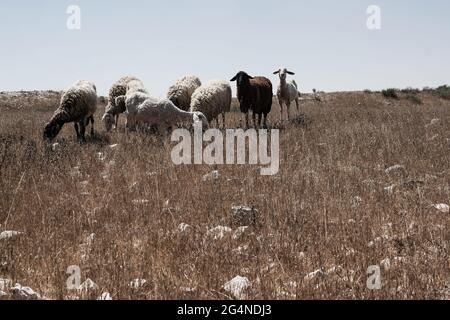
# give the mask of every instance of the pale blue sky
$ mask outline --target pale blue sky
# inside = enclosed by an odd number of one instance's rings
[[[230,79],[238,70],[244,70],[253,75],[264,75],[270,77],[276,86],[277,78],[271,73],[281,66],[286,66],[297,73],[295,77],[302,92],[309,92],[314,88],[327,91],[378,89],[389,87],[412,87],[435,86],[450,82],[450,1],[444,0],[425,1],[413,0],[348,0],[344,1],[326,0],[305,1],[297,0],[161,0],[157,1],[57,0],[0,0],[0,90],[61,89],[79,79],[87,79],[96,82],[100,94],[105,94],[112,83],[123,75],[135,75],[142,79],[153,94],[160,97],[164,95],[168,86],[177,78],[186,74],[196,74],[204,81],[212,79]],[[382,30],[371,31],[366,28],[366,9],[371,3],[381,7]],[[72,4],[81,6],[81,31],[71,31],[66,28],[66,8]]]

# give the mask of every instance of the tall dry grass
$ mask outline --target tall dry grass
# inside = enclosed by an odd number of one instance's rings
[[[66,289],[67,266],[80,265],[83,280],[91,278],[100,288],[83,298],[94,298],[106,290],[116,299],[223,299],[231,295],[222,289],[223,284],[238,275],[246,277],[252,282],[246,297],[255,299],[448,299],[450,216],[431,207],[435,203],[448,203],[450,198],[450,102],[426,93],[420,93],[423,105],[415,105],[407,100],[387,100],[379,93],[335,93],[324,95],[324,102],[306,101],[300,106],[308,121],[282,125],[280,136],[281,162],[279,175],[263,178],[255,166],[174,166],[170,160],[171,142],[167,139],[139,134],[104,133],[97,113],[97,138],[81,146],[75,141],[73,127],[66,126],[58,139],[61,147],[53,152],[41,139],[43,126],[58,103],[49,101],[39,107],[15,108],[15,104],[2,105],[0,121],[0,231],[13,230],[24,232],[23,236],[0,242],[0,276],[31,287],[46,298],[61,299],[78,295]],[[252,205],[259,210],[258,222],[237,239],[229,235],[216,241],[206,234],[208,230],[217,226],[229,226],[237,230],[231,219],[232,205]],[[368,266],[381,264],[382,290],[369,290],[366,285]],[[400,175],[387,175],[384,168],[397,164],[405,165],[407,172]],[[203,182],[201,177],[215,169],[220,172],[220,180]],[[328,270],[334,267],[336,271],[308,280],[305,276],[318,269]],[[226,124],[230,128],[238,126],[240,113],[231,113]],[[276,103],[268,123],[274,124],[279,118],[279,107]],[[129,287],[132,279],[147,279],[141,288]],[[191,226],[188,232],[179,232],[178,227],[182,222]],[[383,188],[398,185],[390,196]],[[441,120],[430,127],[426,125],[435,117]]]

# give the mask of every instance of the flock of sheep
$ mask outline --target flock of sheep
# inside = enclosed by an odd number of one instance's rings
[[[134,77],[127,76],[120,79],[113,84],[109,92],[108,102],[102,120],[106,131],[111,131],[113,127],[117,128],[119,115],[124,113],[127,117],[127,128],[133,130],[138,127],[149,127],[157,129],[162,134],[181,125],[191,125],[199,122],[204,128],[214,121],[219,128],[219,116],[222,115],[222,121],[224,128],[226,113],[230,111],[232,99],[232,92],[230,84],[226,81],[216,80],[203,85],[197,76],[186,76],[178,80],[168,90],[167,99],[159,99],[152,97],[140,80]],[[85,142],[86,127],[91,123],[91,134],[94,135],[94,115],[97,109],[97,92],[95,84],[89,81],[78,81],[63,92],[60,105],[44,128],[44,139],[51,140],[55,138],[66,123],[75,123],[76,136],[81,142]],[[267,128],[267,117],[272,108],[273,87],[271,81],[264,77],[253,77],[240,70],[230,81],[237,83],[237,93],[241,112],[246,114],[246,124],[249,128],[249,112],[253,112],[253,120],[255,127],[260,127],[264,117],[263,125]],[[283,104],[287,107],[288,120],[291,102],[295,101],[298,109],[299,105],[299,92],[295,80],[287,82],[287,75],[295,75],[284,68],[273,73],[279,75],[280,81],[277,94],[281,108],[281,118],[283,114]]]

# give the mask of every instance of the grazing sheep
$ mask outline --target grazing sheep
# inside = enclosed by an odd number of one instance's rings
[[[105,113],[102,120],[107,131],[111,131],[114,124],[117,129],[119,115],[126,110],[124,105],[116,105],[116,98],[126,94],[127,88],[128,83],[132,81],[137,80],[137,78],[131,76],[123,77],[113,84],[109,92],[108,103],[105,109]]]
[[[46,124],[44,131],[44,139],[51,140],[57,136],[65,123],[75,122],[75,128],[77,137],[81,142],[85,142],[85,133],[86,127],[91,121],[91,134],[94,135],[94,120],[93,116],[97,108],[97,93],[95,84],[89,81],[78,81],[66,89],[62,95],[59,108],[55,112],[49,123]]]
[[[258,116],[258,126],[261,127],[261,116],[264,115],[264,127],[267,127],[267,116],[271,111],[273,95],[273,86],[269,79],[262,77],[251,77],[246,73],[241,71],[236,74],[236,76],[229,81],[237,81],[237,93],[241,112],[246,114],[246,124],[249,128],[249,111],[253,110],[253,121],[256,128],[256,113]]]
[[[192,124],[201,121],[203,127],[208,128],[208,122],[204,114],[200,112],[189,112],[182,110],[177,107],[168,99],[160,100],[153,98],[147,98],[143,103],[139,103],[136,99],[135,103],[131,103],[127,99],[127,115],[128,113],[127,125],[131,128],[135,128],[137,124],[144,125],[151,127],[156,127],[161,134],[165,134],[167,130],[183,124]]]
[[[201,86],[201,82],[199,78],[195,76],[189,75],[177,80],[175,84],[168,89],[167,98],[174,103],[174,105],[181,109],[185,111],[189,110],[191,103],[191,97],[195,90]]]
[[[225,114],[230,111],[232,96],[232,92],[231,87],[228,82],[217,80],[216,81],[212,81],[207,84],[200,87],[192,94],[191,105],[190,111],[193,112],[197,111],[201,112],[205,115],[209,122],[216,120],[218,127],[219,125],[218,115],[222,114],[223,125],[225,128]]]
[[[277,94],[281,110],[281,120],[283,117],[283,104],[286,104],[287,107],[288,121],[290,117],[290,108],[291,102],[295,100],[298,112],[299,110],[299,94],[298,87],[294,79],[288,83],[286,80],[288,75],[296,75],[293,72],[289,71],[285,68],[283,68],[273,73],[279,75],[280,80],[280,84],[277,91]]]
[[[115,104],[124,108],[127,115],[127,128],[128,126],[128,118],[129,120],[127,109],[128,111],[128,106],[138,106],[146,100],[150,98],[150,96],[148,92],[145,88],[143,83],[139,80],[133,80],[128,83],[126,90],[126,94],[121,96],[117,97],[115,101]]]

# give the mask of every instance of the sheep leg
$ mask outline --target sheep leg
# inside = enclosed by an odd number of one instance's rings
[[[86,142],[85,136],[86,128],[86,123],[84,119],[82,122],[81,120],[79,124],[80,126],[80,138],[79,136],[80,143],[82,143]]]
[[[115,129],[117,129],[118,128],[119,114],[116,114],[115,117]]]
[[[80,139],[80,135],[78,122],[77,124],[75,121],[74,126],[76,132],[77,138],[78,141]]]
[[[264,129],[267,129],[268,128],[267,123],[267,115],[268,114],[264,113],[264,122],[263,120]]]
[[[249,128],[249,111],[247,111],[246,116],[246,128]]]
[[[260,114],[258,114],[258,129],[261,128],[261,121],[263,116],[260,112]]]
[[[225,113],[222,113],[223,127],[224,130],[226,127],[226,117]]]
[[[254,111],[252,114],[253,119],[254,127],[257,128],[256,115],[256,114]]]
[[[279,98],[280,112],[280,119],[282,122],[283,118],[283,102],[281,98]]]
[[[93,116],[90,117],[91,129],[91,136],[94,136],[95,134],[94,125],[95,121]]]
[[[295,101],[296,103],[298,113],[300,111],[299,108],[299,98],[297,97]]]
[[[289,102],[286,103],[287,107],[287,110],[288,120],[290,120],[290,107],[291,103]]]

